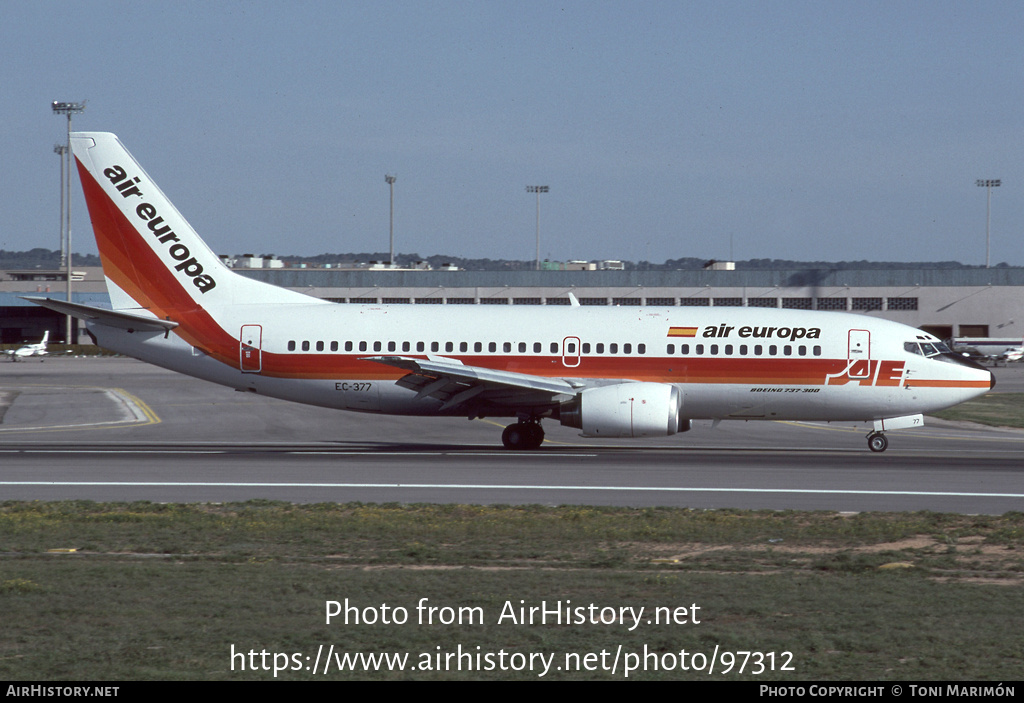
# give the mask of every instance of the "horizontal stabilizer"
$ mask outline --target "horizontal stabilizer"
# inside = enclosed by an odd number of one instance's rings
[[[21,297],[23,299],[49,309],[81,319],[100,323],[111,327],[139,331],[155,331],[164,332],[178,327],[178,323],[170,320],[162,320],[149,316],[105,309],[72,302],[56,300],[51,298]]]

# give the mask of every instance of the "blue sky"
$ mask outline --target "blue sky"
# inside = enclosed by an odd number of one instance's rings
[[[216,252],[290,254],[388,250],[388,190],[383,175],[395,173],[395,237],[398,252],[523,259],[534,258],[535,201],[526,184],[550,185],[541,202],[542,256],[560,259],[728,258],[747,259],[938,261],[984,264],[986,200],[975,179],[1002,178],[992,197],[992,261],[1024,265],[1024,4],[1017,2],[425,2],[0,2],[0,120],[7,138],[0,178],[0,249],[58,248],[59,163],[52,146],[64,140],[65,121],[50,112],[51,100],[88,101],[75,129],[115,132]],[[74,206],[75,251],[95,251],[77,183]]]

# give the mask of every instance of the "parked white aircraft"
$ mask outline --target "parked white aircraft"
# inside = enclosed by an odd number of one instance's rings
[[[998,360],[1006,362],[1018,362],[1024,359],[1024,343],[1022,346],[1005,350],[998,358]]]
[[[997,362],[1006,360],[1006,353],[1009,352],[1011,357],[1014,356],[1013,352],[1020,350],[1024,344],[1020,338],[961,337],[951,339],[951,346],[955,351],[966,352],[975,352],[981,357]]]
[[[102,260],[113,310],[39,298],[33,302],[81,317],[99,345],[173,370],[243,390],[320,406],[375,413],[518,418],[503,431],[503,444],[510,449],[534,449],[543,442],[542,419],[556,420],[591,437],[662,437],[689,429],[691,419],[873,421],[868,443],[873,452],[887,449],[885,430],[923,425],[922,415],[986,393],[995,383],[991,372],[953,353],[931,335],[898,323],[845,313],[751,308],[607,308],[571,306],[513,306],[496,311],[483,306],[338,305],[239,276],[222,264],[112,133],[75,133],[71,140]]]
[[[39,343],[29,344],[24,345],[16,349],[3,352],[10,357],[11,361],[18,361],[25,358],[32,357],[43,357],[48,355],[47,347],[49,331],[47,330]]]

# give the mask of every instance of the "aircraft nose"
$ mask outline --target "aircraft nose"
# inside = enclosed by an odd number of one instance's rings
[[[996,383],[996,379],[994,374],[991,370],[989,371],[990,375],[990,390],[995,388]]]

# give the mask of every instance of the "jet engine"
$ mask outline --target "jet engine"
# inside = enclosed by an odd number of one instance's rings
[[[682,395],[678,387],[668,384],[644,382],[611,385],[584,390],[572,400],[562,403],[558,411],[561,425],[582,429],[584,436],[601,437],[632,437],[665,436],[689,430],[691,425],[689,419],[681,417]]]

